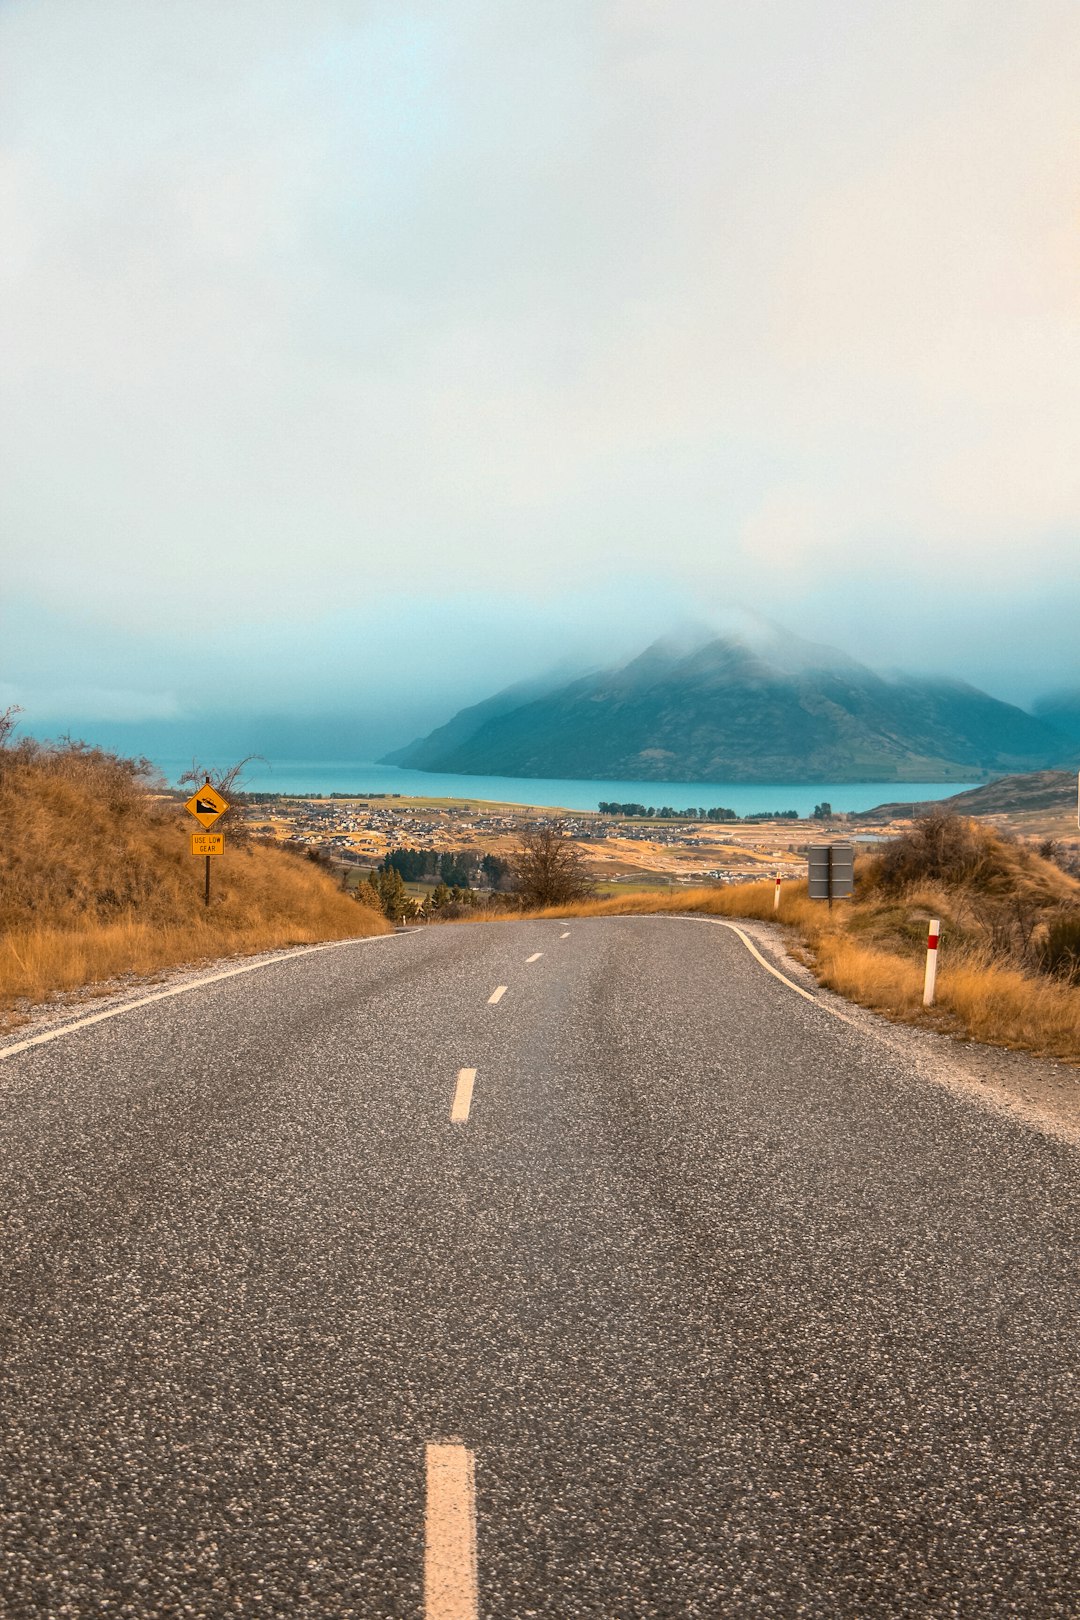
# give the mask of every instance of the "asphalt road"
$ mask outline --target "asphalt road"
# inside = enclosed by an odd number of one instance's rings
[[[1080,1614],[1077,1150],[915,1077],[891,1046],[793,993],[722,927],[659,918],[435,928],[285,960],[103,1021],[0,1060],[2,1170],[0,1612],[8,1620],[45,1616],[515,1617],[1063,1616]]]

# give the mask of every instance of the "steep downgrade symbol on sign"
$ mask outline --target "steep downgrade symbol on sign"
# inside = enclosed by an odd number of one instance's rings
[[[186,802],[185,809],[201,823],[202,827],[209,828],[229,807],[229,803],[208,781]]]

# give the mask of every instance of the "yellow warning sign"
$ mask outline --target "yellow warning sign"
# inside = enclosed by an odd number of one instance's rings
[[[229,807],[229,803],[208,781],[186,803],[185,808],[206,828],[212,826]]]
[[[191,854],[201,856],[214,856],[223,855],[224,849],[225,833],[220,833],[205,832],[191,835]]]

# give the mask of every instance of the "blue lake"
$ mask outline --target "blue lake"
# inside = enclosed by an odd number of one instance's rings
[[[348,793],[479,799],[542,807],[595,810],[600,801],[634,802],[676,808],[726,806],[742,816],[758,811],[795,809],[801,816],[812,812],[816,804],[827,800],[835,811],[863,811],[884,802],[909,802],[941,799],[976,784],[960,782],[934,783],[752,784],[569,780],[438,774],[364,762],[330,761],[251,762],[242,784],[247,790],[307,794]],[[153,761],[171,783],[190,766],[190,759]]]

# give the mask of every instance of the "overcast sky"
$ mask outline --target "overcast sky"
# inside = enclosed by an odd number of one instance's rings
[[[1018,701],[1080,680],[1080,6],[1072,0],[501,0],[9,0],[0,6],[0,515],[5,548],[0,697],[24,703],[30,729],[230,711],[364,713],[378,742],[563,658],[593,663],[632,651],[668,625],[740,603],[875,664],[956,672]]]

